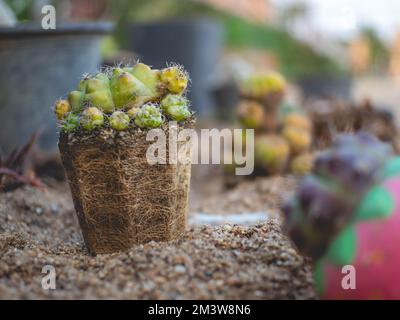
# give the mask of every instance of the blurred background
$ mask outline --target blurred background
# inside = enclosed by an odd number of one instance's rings
[[[122,62],[131,63],[140,60],[159,69],[171,62],[182,64],[189,72],[192,80],[189,95],[200,122],[225,125],[236,121],[235,109],[240,99],[240,83],[250,75],[276,70],[286,78],[285,102],[302,106],[307,110],[333,112],[346,106],[365,104],[377,110],[384,110],[383,118],[392,123],[398,116],[397,104],[400,99],[400,24],[395,13],[400,11],[400,3],[393,0],[383,0],[378,3],[369,3],[359,0],[330,0],[324,1],[308,0],[117,0],[0,0],[0,95],[2,102],[0,109],[0,144],[2,152],[6,154],[27,142],[34,132],[38,132],[39,161],[45,162],[48,156],[56,153],[57,136],[51,107],[55,100],[74,88],[83,72],[92,73],[100,67]],[[47,3],[56,7],[56,30],[43,30],[40,25],[44,15],[41,10]]]

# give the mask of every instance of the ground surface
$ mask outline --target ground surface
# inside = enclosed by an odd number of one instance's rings
[[[67,187],[62,184],[54,184],[45,191],[25,187],[10,193],[0,195],[0,298],[93,298],[168,299],[264,299],[296,298],[300,299],[315,298],[310,268],[304,259],[296,253],[287,239],[282,234],[279,227],[278,208],[282,194],[287,194],[295,185],[295,180],[287,178],[258,179],[253,183],[247,181],[232,190],[224,191],[218,181],[218,174],[202,172],[198,169],[193,172],[192,204],[191,211],[221,214],[266,210],[271,213],[271,218],[263,223],[250,227],[225,225],[217,227],[205,226],[192,226],[181,239],[168,243],[151,243],[135,247],[124,253],[92,257],[87,254],[78,227]],[[47,292],[41,288],[42,267],[48,264],[54,266],[57,274],[57,290]],[[203,179],[209,182],[209,187],[205,188]]]

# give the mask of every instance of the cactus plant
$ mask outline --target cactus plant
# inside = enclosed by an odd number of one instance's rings
[[[79,83],[76,90],[69,93],[67,102],[57,103],[55,110],[59,119],[60,127],[59,148],[71,189],[75,207],[86,245],[90,253],[110,253],[126,249],[135,244],[151,241],[166,241],[174,239],[185,230],[188,201],[188,192],[190,177],[191,141],[180,141],[177,156],[179,164],[154,165],[149,162],[148,153],[151,144],[146,139],[147,134],[143,129],[159,128],[168,132],[169,125],[162,126],[163,122],[168,119],[181,122],[177,130],[192,128],[194,123],[185,94],[188,83],[188,77],[183,68],[174,66],[161,70],[154,70],[142,63],[138,63],[133,66],[110,68],[91,76],[86,74]],[[167,155],[170,147],[168,143],[166,149]]]
[[[130,119],[128,115],[122,111],[116,111],[114,112],[113,112],[109,119],[110,126],[114,129],[118,131],[126,130],[129,127]]]
[[[160,103],[161,108],[167,116],[171,119],[175,121],[182,121],[190,117],[191,113],[188,108],[189,104],[188,100],[184,97],[177,95],[168,94]]]
[[[87,101],[91,106],[95,106],[101,110],[106,113],[111,113],[115,108],[110,88],[110,81],[107,75],[103,73],[98,73],[96,76],[90,79],[86,80],[86,88],[85,92],[84,101]]]
[[[143,106],[142,106],[138,112],[136,114],[135,119],[135,123],[138,127],[143,128],[156,128],[160,126],[162,122],[162,116],[160,110],[156,105],[152,104],[147,104]]]
[[[64,119],[71,110],[71,106],[69,102],[66,100],[62,99],[57,101],[56,101],[54,109],[55,112],[58,120],[60,120]]]
[[[259,166],[265,170],[270,174],[277,174],[282,172],[286,167],[289,155],[289,147],[287,143],[284,139],[277,135],[270,135],[266,134],[266,135],[257,136],[255,140],[255,163]]]
[[[281,93],[285,90],[286,82],[282,75],[276,72],[271,72],[265,74],[255,75],[251,76],[243,81],[241,85],[241,90],[243,95],[248,97],[257,98],[263,98],[269,94],[276,93]]]
[[[286,218],[286,230],[303,253],[318,260],[325,253],[331,241],[350,220],[356,206],[368,188],[377,181],[379,172],[386,159],[391,156],[391,148],[370,135],[363,133],[355,135],[347,135],[339,137],[332,148],[320,154],[315,161],[312,175],[306,177],[300,184],[297,196],[285,206],[284,211]]]
[[[73,113],[68,113],[66,117],[60,122],[61,130],[64,132],[70,132],[75,130],[79,128],[80,122],[79,117]]]
[[[265,117],[265,113],[262,105],[255,101],[247,100],[243,100],[239,105],[237,111],[239,121],[245,128],[256,129],[261,128],[263,124],[263,121]]]
[[[305,153],[297,156],[292,159],[290,163],[290,169],[293,174],[298,175],[304,175],[310,173],[312,169],[314,157],[311,153]]]
[[[70,131],[80,128],[89,131],[106,123],[116,130],[120,131],[129,129],[129,122],[125,116],[133,119],[137,127],[144,128],[155,128],[160,126],[165,118],[179,122],[191,118],[190,103],[183,95],[189,81],[188,75],[181,66],[173,66],[160,70],[155,70],[142,63],[138,63],[131,67],[121,67],[111,68],[93,75],[84,75],[77,86],[77,90],[71,91],[68,95],[68,100],[58,100],[54,110],[60,123],[61,131]],[[111,115],[106,117],[102,113]]]
[[[80,120],[82,126],[84,130],[92,130],[97,127],[101,127],[104,123],[104,116],[102,112],[102,111],[95,107],[89,107],[83,111]]]
[[[130,119],[132,119],[136,116],[137,112],[141,109],[138,107],[132,107],[130,108],[129,108],[126,112]]]
[[[77,113],[81,112],[82,111],[84,107],[83,102],[85,94],[84,92],[75,90],[76,91],[71,91],[68,95],[68,100],[71,106],[72,112]]]
[[[161,82],[168,90],[170,92],[174,94],[180,94],[184,92],[188,85],[189,79],[187,74],[182,67],[175,65],[162,70],[161,70],[160,74],[160,78]]]
[[[301,107],[282,102],[286,87],[286,81],[281,75],[275,72],[261,74],[255,74],[242,81],[239,88],[242,96],[242,99],[237,108],[237,116],[240,123],[244,128],[254,129],[256,138],[259,136],[271,135],[275,137],[269,150],[260,142],[255,144],[255,153],[258,155],[254,175],[263,175],[270,173],[293,173],[297,175],[305,175],[311,168],[312,159],[311,152],[313,141],[313,127],[309,118],[305,112]],[[277,144],[281,146],[286,145],[280,150],[285,150],[282,154],[283,163],[278,167],[274,163],[269,170],[267,162],[262,160],[265,156],[274,150]],[[258,138],[259,142],[265,140],[265,138]],[[275,139],[278,135],[280,139]],[[260,146],[262,150],[257,150]]]
[[[312,175],[306,177],[300,185],[298,193],[286,206],[284,210],[286,217],[285,228],[300,251],[314,258],[314,269],[317,288],[323,298],[334,299],[340,298],[367,299],[378,293],[380,298],[391,299],[399,299],[400,282],[394,280],[397,276],[399,254],[396,245],[400,240],[398,229],[400,222],[400,157],[393,157],[391,147],[366,134],[344,135],[336,140],[333,147],[317,158]],[[357,287],[346,291],[341,285],[343,277],[342,268],[346,265],[352,265],[357,273]]]
[[[293,112],[285,116],[283,120],[283,126],[286,127],[293,127],[305,130],[311,132],[312,129],[312,125],[310,119],[304,115],[296,112],[297,113]]]
[[[290,146],[290,148],[293,154],[298,154],[306,151],[309,150],[311,145],[312,141],[311,133],[308,131],[301,128],[291,126],[283,128],[282,136],[286,139]]]

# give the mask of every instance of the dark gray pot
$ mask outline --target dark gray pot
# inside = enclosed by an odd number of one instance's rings
[[[43,152],[51,154],[57,151],[56,146],[57,136],[56,131],[55,118],[51,109],[56,99],[66,95],[68,91],[75,88],[82,74],[86,72],[94,72],[99,67],[101,60],[99,49],[100,41],[104,35],[112,30],[113,24],[106,22],[92,23],[66,24],[58,26],[56,30],[45,30],[31,24],[22,24],[13,28],[0,28],[0,143],[1,151],[8,153],[14,148],[25,143],[33,132],[39,129],[41,133],[38,143]]]
[[[189,97],[192,101],[194,108],[200,116],[207,116],[213,113],[212,107],[214,106],[212,91],[214,86],[212,76],[215,71],[223,41],[221,25],[216,21],[206,18],[201,18],[197,17],[192,19],[181,19],[131,25],[127,25],[128,41],[128,49],[137,53],[142,61],[157,68],[161,68],[165,67],[167,62],[175,62],[183,65],[190,74],[192,82]]]

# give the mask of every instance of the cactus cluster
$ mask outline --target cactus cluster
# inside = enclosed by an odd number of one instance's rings
[[[279,174],[285,172],[289,172],[299,175],[303,175],[307,173],[311,170],[313,159],[311,152],[312,140],[312,125],[309,118],[300,107],[296,107],[283,103],[286,81],[280,74],[274,72],[263,75],[254,75],[245,80],[241,85],[240,89],[243,99],[239,104],[237,110],[237,117],[240,123],[243,127],[255,130],[255,163],[259,173],[264,172],[268,174]]]
[[[67,99],[58,100],[55,104],[54,109],[62,131],[68,132],[80,129],[88,131],[103,127],[110,127],[117,131],[127,130],[132,127],[138,127],[144,129],[149,129],[158,127],[163,123],[164,119],[168,119],[179,122],[188,119],[192,114],[189,108],[190,104],[185,95],[189,80],[188,75],[181,66],[173,65],[161,70],[152,69],[143,63],[138,63],[132,66],[110,68],[93,76],[85,75],[79,83],[76,90],[70,92]]]
[[[347,226],[356,218],[357,208],[362,198],[370,188],[382,178],[382,173],[389,170],[382,171],[387,161],[392,155],[392,148],[388,145],[381,142],[376,138],[366,133],[359,133],[355,135],[347,135],[339,136],[330,149],[323,152],[316,158],[312,173],[304,178],[300,183],[297,194],[285,205],[284,210],[286,219],[285,224],[286,231],[302,253],[316,259],[320,259],[326,253],[337,256],[339,251],[333,249],[339,245],[342,238],[348,236]],[[344,254],[349,251],[345,250]]]
[[[271,94],[278,93],[283,93],[286,87],[286,82],[283,76],[276,72],[271,72],[269,73],[253,75],[244,80],[241,84],[241,92],[243,96],[260,99],[262,99]]]

